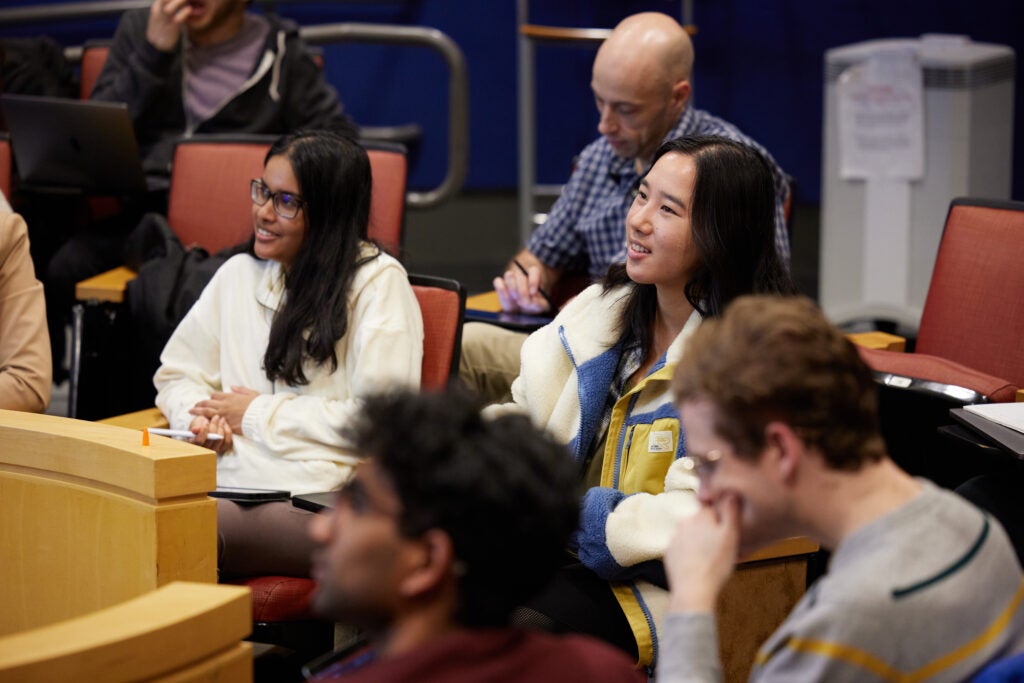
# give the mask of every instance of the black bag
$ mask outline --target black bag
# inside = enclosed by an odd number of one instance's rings
[[[139,275],[127,285],[126,300],[131,321],[130,325],[141,363],[140,372],[150,371],[149,378],[159,365],[159,357],[167,341],[181,320],[186,315],[218,268],[230,257],[247,250],[248,241],[222,250],[212,255],[200,247],[185,249],[162,215],[149,212],[128,238],[126,246],[127,263],[137,269]]]

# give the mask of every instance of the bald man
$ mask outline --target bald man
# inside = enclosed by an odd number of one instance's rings
[[[730,123],[687,105],[691,95],[691,73],[695,54],[688,35],[675,19],[663,13],[647,12],[629,16],[617,25],[598,51],[593,67],[591,86],[599,116],[598,131],[602,136],[582,150],[571,178],[543,224],[531,236],[525,248],[510,261],[504,274],[493,281],[504,311],[552,314],[546,297],[565,272],[586,270],[593,281],[602,278],[610,264],[625,261],[625,219],[636,183],[649,166],[652,154],[664,141],[685,135],[718,135],[752,146],[762,153],[772,169],[776,188],[776,246],[785,263],[789,261],[789,245],[783,210],[789,191],[785,176],[769,153]],[[493,402],[509,401],[511,381],[518,375],[520,348],[525,335],[481,323],[469,323],[464,328],[460,373],[464,380]]]

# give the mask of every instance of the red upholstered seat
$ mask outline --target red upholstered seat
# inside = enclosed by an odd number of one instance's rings
[[[873,370],[911,377],[928,379],[970,389],[993,401],[1012,401],[1016,388],[1024,386],[1024,358],[1017,341],[1024,336],[1024,262],[1024,203],[960,198],[951,203],[923,311],[915,354],[882,351],[861,354]]]
[[[972,403],[1013,401],[1018,387],[1024,386],[1024,356],[1018,344],[1024,332],[1024,267],[1024,203],[963,198],[951,202],[922,315],[915,353],[860,349],[861,356],[874,372],[879,385],[879,416],[885,444],[896,463],[912,474],[929,478],[947,488],[956,488],[973,477],[993,471],[1002,464],[944,435],[952,420],[948,410]]]
[[[1024,308],[1020,305],[1024,290],[1024,203],[958,199],[951,205],[924,308],[916,350],[920,353],[937,355],[990,374],[1004,377],[1018,385],[1024,385],[1024,355],[1017,344],[1024,329]]]
[[[261,576],[231,580],[226,583],[248,586],[252,592],[253,622],[278,622],[303,621],[316,618],[311,611],[311,601],[316,588],[316,582],[310,579],[282,576]]]
[[[424,329],[424,343],[421,373],[421,388],[431,390],[440,390],[445,388],[450,380],[457,374],[461,347],[461,334],[465,308],[466,293],[460,282],[451,279],[429,276],[410,274],[409,279],[421,311]]]
[[[80,69],[80,87],[79,98],[84,99],[89,99],[107,58],[110,47],[110,41],[87,41],[83,47]]]

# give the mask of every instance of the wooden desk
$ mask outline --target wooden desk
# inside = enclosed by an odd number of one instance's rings
[[[137,276],[136,272],[125,266],[121,266],[77,283],[75,292],[77,301],[72,310],[71,359],[69,374],[69,417],[77,417],[78,391],[79,377],[81,372],[82,344],[85,312],[84,303],[96,304],[101,303],[121,304],[124,300],[127,284]]]
[[[492,290],[490,291],[473,295],[468,297],[466,303],[466,308],[495,312],[501,311],[501,305],[496,291]]]
[[[153,681],[242,683],[253,680],[252,645],[241,640],[251,631],[249,590],[244,587],[183,582],[175,582],[114,606],[39,628],[0,637],[0,679],[7,681],[38,682],[82,680],[87,681]]]
[[[851,333],[846,335],[848,339],[856,345],[872,349],[879,349],[900,352],[904,352],[906,347],[906,342],[905,338],[895,335],[879,331],[871,331],[873,332]]]
[[[149,592],[175,580],[216,583],[216,506],[206,493],[216,488],[216,456],[212,451],[184,442],[154,436],[145,447],[138,431],[59,417],[0,410],[0,589],[0,635],[42,626],[98,610]]]
[[[747,682],[758,648],[781,624],[805,592],[808,563],[811,555],[819,550],[818,545],[805,538],[791,538],[779,542],[743,558],[722,592],[717,611],[720,653],[725,681],[729,683]]]
[[[125,266],[118,267],[77,283],[75,292],[77,301],[94,301],[116,303],[123,302],[127,283],[136,278],[138,273]]]
[[[164,428],[170,426],[167,420],[157,407],[153,407],[129,413],[122,414],[99,420],[97,422],[140,431],[148,427],[157,428]]]

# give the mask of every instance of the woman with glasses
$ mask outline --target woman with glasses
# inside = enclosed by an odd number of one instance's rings
[[[357,460],[343,430],[358,410],[360,397],[396,386],[419,387],[423,332],[419,308],[402,265],[367,239],[372,174],[366,152],[356,143],[331,133],[318,131],[282,136],[268,152],[262,176],[251,181],[253,232],[250,253],[235,256],[222,265],[165,346],[154,380],[158,392],[156,403],[174,428],[192,431],[195,442],[218,452],[217,487],[276,489],[296,494],[332,490],[344,482]],[[222,573],[308,575],[312,545],[308,538],[305,514],[286,501],[247,506],[218,498],[218,555]]]
[[[603,283],[591,286],[566,305],[552,323],[530,336],[523,346],[520,375],[512,385],[513,401],[569,447],[578,464],[584,497],[576,561],[563,568],[547,591],[519,613],[520,620],[558,631],[582,631],[604,638],[636,656],[641,665],[653,666],[657,649],[656,624],[668,592],[658,587],[661,557],[679,515],[695,508],[695,478],[684,467],[685,441],[670,391],[670,377],[691,333],[705,317],[719,315],[733,298],[746,293],[790,293],[794,289],[774,246],[774,194],[771,170],[756,150],[722,138],[698,137],[672,140],[658,148],[652,166],[642,178],[626,220],[626,263],[611,267]]]

